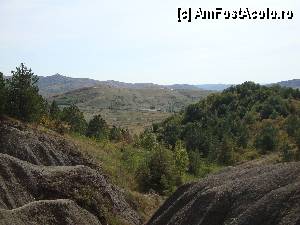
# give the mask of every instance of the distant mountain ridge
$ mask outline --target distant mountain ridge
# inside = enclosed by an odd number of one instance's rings
[[[197,87],[204,90],[220,91],[221,91],[225,89],[230,87],[231,86],[235,84],[200,84],[195,86]]]
[[[105,85],[116,88],[140,89],[165,89],[163,88],[180,90],[184,89],[189,90],[199,90],[199,88],[194,85],[183,84],[165,85],[160,85],[152,83],[129,83],[111,80],[104,81],[100,81],[88,78],[74,78],[65,76],[58,74],[50,76],[43,77],[45,76],[39,76],[39,81],[38,86],[42,95],[47,97],[56,95],[79,89],[85,88],[102,85]]]
[[[64,93],[70,91],[82,88],[90,87],[98,85],[102,83],[99,81],[87,78],[73,78],[65,76],[63,76],[59,74],[55,74],[55,75],[43,77],[44,76],[39,76],[39,80],[38,84],[40,91],[41,94],[46,97]]]
[[[178,90],[198,90],[221,91],[235,84],[221,84],[223,83],[215,84],[194,84],[196,85],[186,84],[162,85],[151,83],[129,83],[111,80],[103,81],[96,80],[88,78],[74,78],[62,75],[57,73],[57,74],[50,76],[39,76],[39,82],[38,84],[41,94],[46,97],[50,97],[56,95],[61,94],[78,89],[91,87],[101,85],[107,85],[111,87],[119,88],[138,89],[165,89],[163,88]],[[277,85],[294,88],[300,88],[300,79],[294,79],[292,80],[282,81],[277,83],[267,84],[266,85]]]
[[[275,84],[277,84],[281,86],[283,86],[293,88],[300,88],[300,79],[291,79],[293,80],[282,81]]]

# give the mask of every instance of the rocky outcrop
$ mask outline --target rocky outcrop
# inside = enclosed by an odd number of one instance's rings
[[[39,129],[30,128],[24,124],[17,121],[5,120],[0,120],[0,153],[7,154],[19,159],[29,162],[36,165],[55,166],[59,166],[86,165],[93,168],[97,168],[92,161],[84,157],[82,154],[73,143],[67,141],[59,135],[53,132],[43,132]]]
[[[83,156],[78,149],[74,145],[58,135],[31,128],[23,124],[6,120],[0,120],[0,127],[0,225],[7,225],[11,224],[15,225],[56,224],[100,224],[104,225],[113,223],[139,225],[141,221],[138,215],[126,201],[121,190],[108,182],[107,178],[103,174],[100,168],[91,160]]]
[[[267,165],[263,162],[255,162],[239,166],[235,168],[229,168],[218,174],[209,177],[199,182],[185,185],[179,188],[164,204],[149,221],[147,225],[242,225],[300,225],[300,162],[273,164]]]
[[[98,219],[92,214],[85,210],[81,208],[74,202],[70,200],[62,199],[57,200],[51,200],[37,201],[31,202],[19,208],[11,210],[0,210],[0,224],[6,224],[29,225],[27,224],[36,225],[47,224],[66,225],[83,224],[102,225]]]

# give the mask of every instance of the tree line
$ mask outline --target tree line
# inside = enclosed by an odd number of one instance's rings
[[[191,156],[190,158],[199,157],[204,158],[211,162],[215,162],[222,165],[232,165],[240,161],[266,154],[272,152],[279,152],[285,160],[299,159],[300,155],[300,93],[299,89],[295,89],[277,86],[264,86],[250,82],[246,82],[240,85],[233,86],[220,93],[213,94],[195,104],[189,105],[184,112],[173,116],[158,124],[153,124],[153,132],[156,136],[158,140],[170,149],[174,148],[179,140],[183,142],[187,150]],[[195,168],[189,168],[194,172]]]
[[[61,108],[54,100],[49,104],[39,93],[38,82],[38,78],[32,71],[23,64],[22,64],[11,73],[11,77],[5,79],[0,72],[0,116],[6,115],[20,120],[25,122],[41,124],[46,127],[62,134],[68,132],[82,135],[100,142],[105,141],[119,142],[121,141],[126,144],[122,146],[122,163],[127,164],[128,169],[133,173],[138,184],[138,190],[145,192],[154,191],[160,194],[170,194],[178,186],[182,184],[187,173],[189,162],[189,157],[182,143],[178,142],[172,151],[167,148],[157,140],[156,136],[151,130],[147,130],[139,136],[132,137],[128,130],[115,126],[110,127],[104,119],[99,115],[95,115],[88,123],[85,119],[84,115],[76,105],[71,105]]]
[[[220,93],[212,94],[195,104],[190,105],[180,113],[175,114],[162,122],[154,124],[138,136],[132,137],[128,130],[115,126],[110,127],[100,115],[95,115],[88,123],[85,119],[84,115],[76,105],[70,105],[61,109],[54,100],[50,105],[40,94],[37,85],[38,77],[22,63],[13,73],[9,79],[5,79],[0,72],[0,115],[7,115],[28,122],[38,123],[61,133],[69,132],[76,133],[100,141],[127,142],[122,147],[122,162],[127,165],[128,170],[135,174],[139,190],[145,192],[154,191],[160,194],[170,194],[175,188],[193,177],[202,177],[222,166],[233,165],[240,162],[254,159],[270,153],[277,153],[283,161],[300,160],[300,90],[275,86],[268,87],[249,82],[231,87]]]
[[[276,86],[264,86],[250,82],[246,82],[240,85],[233,86],[220,93],[212,94],[195,104],[189,105],[183,112],[173,115],[162,122],[153,124],[152,128],[140,135],[139,143],[143,148],[154,152],[143,167],[138,170],[144,190],[157,190],[161,192],[170,190],[170,186],[179,184],[182,178],[181,174],[191,175],[201,177],[219,167],[231,165],[241,162],[255,159],[270,153],[275,153],[278,157],[278,161],[291,161],[300,160],[300,90]],[[173,154],[173,158],[168,156]]]
[[[61,133],[68,132],[73,132],[93,138],[98,139],[106,139],[119,141],[124,140],[129,141],[131,137],[128,130],[115,126],[114,125],[111,129],[101,115],[95,115],[88,123],[85,119],[83,114],[76,105],[71,105],[62,109],[57,104],[54,100],[50,105],[39,93],[38,82],[38,76],[35,75],[30,68],[27,68],[23,63],[12,72],[11,71],[11,76],[7,79],[4,78],[3,73],[0,72],[0,115],[6,115],[20,120],[26,122],[31,122],[39,123],[45,126]]]

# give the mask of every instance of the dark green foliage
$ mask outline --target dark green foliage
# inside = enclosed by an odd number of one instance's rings
[[[258,149],[261,149],[262,153],[266,153],[275,150],[278,144],[278,129],[273,126],[272,124],[268,123],[267,123],[258,134],[256,138],[255,144]]]
[[[287,102],[283,100],[284,99],[279,96],[278,95],[276,96],[272,96],[268,97],[264,103],[262,105],[260,113],[262,119],[267,119],[271,117],[274,119],[275,118],[278,116],[282,116],[286,117],[288,114],[288,107]]]
[[[141,190],[145,192],[152,190],[160,194],[168,194],[172,192],[175,188],[181,181],[180,177],[176,168],[175,161],[172,153],[169,149],[157,148],[153,153],[150,158],[138,171],[138,179],[139,185]]]
[[[91,137],[93,137],[97,139],[106,139],[108,135],[108,126],[106,122],[101,116],[102,115],[97,115],[92,118],[92,119],[88,124],[87,130],[86,132],[86,136]]]
[[[67,107],[62,110],[61,120],[67,123],[70,127],[70,131],[75,132],[82,134],[85,134],[87,125],[86,121],[83,114],[76,105],[72,105],[68,107]]]
[[[60,119],[61,111],[58,106],[56,102],[57,101],[52,101],[51,105],[50,106],[49,112],[50,116],[50,118],[54,120],[58,120]]]
[[[300,153],[300,129],[298,129],[295,133],[295,141],[298,149],[299,155]]]
[[[295,136],[298,130],[300,130],[300,116],[298,115],[293,114],[289,116],[286,121],[286,128],[288,135],[292,136],[293,137]]]
[[[198,177],[201,172],[201,167],[202,159],[201,155],[197,152],[193,151],[189,151],[189,172],[194,175]]]
[[[180,176],[183,176],[188,169],[189,162],[189,158],[188,154],[186,150],[182,144],[181,141],[177,141],[175,147],[173,151],[175,161],[175,165],[176,169]]]
[[[123,129],[125,128],[118,127],[114,125],[110,130],[109,135],[109,139],[112,141],[124,141],[128,143],[132,142],[132,138],[128,129]]]
[[[109,138],[110,140],[121,141],[122,139],[122,129],[116,126],[113,126],[110,131]]]
[[[184,141],[185,141],[186,147],[189,151],[198,151],[201,155],[206,156],[207,156],[210,150],[211,146],[211,136],[208,130],[202,127],[200,123],[194,122],[196,123],[190,123],[186,124],[185,128],[184,128],[182,136]]]
[[[188,153],[189,157],[189,163],[188,172],[193,175],[197,177],[204,177],[208,174],[212,172],[216,171],[220,168],[214,163],[209,162],[206,158],[201,157],[201,155],[197,152],[191,151]]]
[[[268,87],[259,85],[252,82],[246,82],[240,85],[233,86],[220,93],[210,95],[206,98],[195,104],[188,106],[184,112],[178,115],[173,116],[161,123],[152,127],[160,142],[167,144],[172,150],[177,140],[182,140],[193,160],[189,159],[191,164],[198,160],[194,155],[196,154],[212,162],[217,162],[224,165],[228,165],[233,164],[241,158],[243,154],[248,155],[244,150],[251,149],[255,146],[260,149],[260,153],[264,153],[279,150],[279,144],[280,132],[289,132],[288,142],[292,145],[296,144],[295,132],[299,129],[300,125],[299,113],[300,105],[300,91],[289,88],[277,86]],[[190,170],[195,172],[194,166],[190,166]],[[264,122],[268,119],[269,123]]]
[[[164,142],[173,149],[175,148],[176,143],[180,137],[181,133],[181,123],[180,125],[181,119],[176,116],[172,116],[174,117],[171,117],[164,122],[165,124],[163,132],[164,134]]]
[[[21,66],[16,68],[16,71],[12,71],[12,76],[8,83],[8,93],[7,106],[8,114],[13,117],[17,118],[24,121],[30,121],[28,122],[38,121],[43,113],[45,112],[45,102],[38,92],[39,90],[37,85],[38,77],[33,73],[31,69],[28,69],[22,62]]]
[[[219,150],[217,158],[218,163],[222,164],[223,165],[230,165],[234,163],[234,158],[235,144],[233,140],[229,137],[225,135],[220,143]]]
[[[284,139],[286,140],[282,140],[280,144],[280,148],[282,155],[283,161],[287,161],[287,162],[291,161],[295,159],[295,153],[294,153],[292,145],[288,142],[288,140]]]
[[[158,147],[158,142],[156,136],[151,130],[147,129],[139,136],[139,137],[136,142],[135,145],[139,147],[141,147],[149,151],[153,150]]]
[[[0,71],[0,115],[4,114],[5,110],[6,98],[7,92],[4,78],[2,73]]]

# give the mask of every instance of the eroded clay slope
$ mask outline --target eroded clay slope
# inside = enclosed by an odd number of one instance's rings
[[[17,121],[0,119],[0,153],[8,154],[22,160],[38,165],[54,166],[69,165],[87,165],[91,167],[94,167],[93,163],[82,155],[82,154],[73,143],[67,141],[59,135],[53,132],[43,132],[39,129],[35,129]]]
[[[209,177],[199,182],[186,185],[179,188],[165,203],[155,214],[147,225],[234,225],[300,225],[300,162],[296,163],[283,163],[272,165],[264,165],[264,163],[251,163],[233,168],[227,169],[220,173]]]
[[[29,225],[27,224],[36,225],[47,224],[64,225],[85,224],[98,225],[102,225],[98,219],[92,214],[85,210],[81,208],[74,202],[70,200],[60,199],[58,200],[52,200],[38,201],[32,202],[21,207],[13,210],[0,210],[0,224],[3,225],[13,224],[22,225]]]
[[[126,201],[121,190],[117,187],[109,183],[99,167],[89,159],[83,156],[77,148],[72,144],[59,135],[40,131],[41,130],[31,128],[23,124],[6,120],[0,120],[0,225],[7,225],[30,225],[41,224],[45,225],[64,224],[78,224],[82,225],[89,224],[111,224],[117,222],[120,224],[129,224],[136,225],[141,224],[141,220],[136,212]]]

